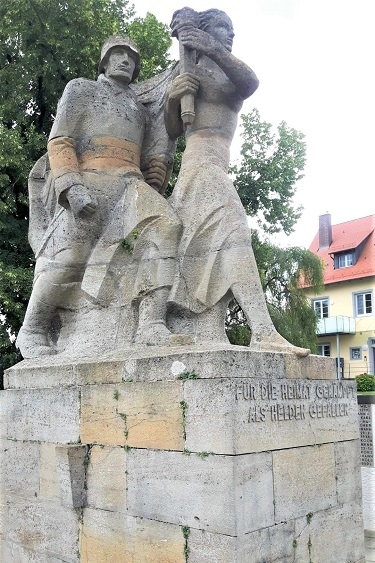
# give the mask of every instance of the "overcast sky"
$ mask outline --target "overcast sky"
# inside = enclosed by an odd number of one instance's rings
[[[375,213],[375,159],[374,154],[375,108],[374,65],[375,49],[375,0],[245,0],[222,1],[189,0],[185,3],[174,0],[134,0],[137,15],[144,17],[149,10],[161,21],[169,25],[173,11],[186,5],[197,10],[216,8],[226,11],[233,21],[235,34],[233,53],[248,64],[255,72],[260,80],[260,88],[244,105],[242,113],[250,112],[253,107],[257,107],[263,119],[276,125],[283,120],[290,126],[306,134],[307,162],[304,179],[299,182],[295,201],[304,206],[304,212],[292,236],[277,239],[284,245],[309,246],[317,230],[319,215],[330,211],[334,224]],[[237,157],[241,140],[236,138],[232,147],[232,160]],[[177,42],[174,38],[173,57],[178,58]]]

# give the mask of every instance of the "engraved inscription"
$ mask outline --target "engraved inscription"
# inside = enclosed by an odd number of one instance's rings
[[[361,465],[367,467],[374,467],[374,450],[373,433],[372,424],[375,422],[372,420],[371,409],[371,405],[366,405],[362,404],[358,405],[359,409],[360,442],[361,446],[360,448],[361,458]]]
[[[247,422],[252,423],[259,423],[267,421],[276,422],[305,420],[306,418],[315,419],[345,417],[349,416],[349,401],[356,398],[354,386],[337,381],[327,382],[251,382],[247,380],[236,382],[235,395],[236,400],[249,402]]]

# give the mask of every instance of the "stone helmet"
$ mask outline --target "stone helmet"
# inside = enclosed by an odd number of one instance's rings
[[[132,78],[132,82],[138,77],[140,70],[140,57],[138,49],[136,45],[128,36],[116,35],[108,38],[104,44],[101,51],[101,58],[98,69],[99,75],[105,71],[105,66],[108,60],[111,50],[116,47],[120,46],[128,48],[132,52],[135,57],[135,66]]]

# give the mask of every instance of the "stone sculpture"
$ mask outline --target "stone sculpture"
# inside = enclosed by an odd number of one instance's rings
[[[31,200],[31,214],[35,213],[31,220],[30,240],[37,259],[33,289],[23,325],[17,339],[17,345],[24,357],[36,357],[57,352],[50,340],[51,325],[57,308],[69,302],[73,285],[79,282],[88,300],[105,302],[105,286],[109,279],[108,268],[118,252],[123,251],[121,242],[132,246],[132,259],[137,265],[132,298],[139,301],[138,329],[135,340],[143,344],[168,344],[170,333],[165,324],[167,298],[173,279],[177,246],[182,224],[165,199],[158,193],[168,180],[168,170],[172,161],[169,154],[142,154],[142,146],[148,143],[153,148],[159,146],[157,142],[152,143],[147,137],[152,129],[147,111],[128,84],[138,76],[140,68],[140,57],[136,46],[129,38],[117,36],[109,39],[102,48],[98,82],[82,79],[72,80],[67,86],[59,103],[56,118],[49,138],[48,155],[52,173],[44,190],[43,201],[36,205]]]
[[[36,257],[34,284],[26,315],[16,343],[25,358],[61,353],[93,356],[132,345],[169,345],[227,341],[224,329],[225,314],[229,300],[235,297],[245,313],[252,330],[251,349],[293,352],[301,357],[310,351],[292,346],[276,332],[267,310],[251,245],[251,236],[243,206],[228,175],[229,150],[243,101],[257,89],[258,81],[251,68],[231,54],[234,33],[230,18],[219,9],[200,12],[185,8],[173,14],[172,31],[180,43],[181,62],[154,79],[129,86],[139,73],[140,59],[136,45],[127,37],[117,36],[109,38],[102,48],[98,80],[75,79],[67,85],[58,106],[56,118],[48,141],[48,155],[39,160],[30,176],[30,242]],[[184,133],[187,143],[177,184],[168,202],[162,194],[168,182],[177,137]],[[120,320],[107,329],[104,320],[117,315]]]
[[[214,9],[201,12],[194,18],[191,10],[186,8],[175,13],[172,21],[173,31],[182,46],[197,53],[197,62],[192,72],[184,72],[174,79],[169,90],[166,105],[166,117],[167,131],[173,139],[185,132],[186,146],[179,176],[170,200],[171,204],[183,223],[183,232],[179,247],[178,270],[169,300],[180,308],[191,311],[199,315],[206,313],[206,326],[203,330],[207,335],[220,332],[213,328],[213,323],[223,324],[222,313],[232,297],[236,298],[246,316],[252,331],[251,349],[257,350],[292,351],[298,355],[307,355],[310,351],[292,346],[276,332],[268,312],[259,277],[251,244],[251,236],[245,212],[238,195],[227,174],[229,163],[229,149],[236,128],[238,114],[245,99],[252,95],[258,86],[258,79],[250,68],[231,53],[234,34],[232,22],[225,12]],[[181,101],[187,96],[193,96],[195,100],[194,109],[195,117],[184,126],[181,116]]]

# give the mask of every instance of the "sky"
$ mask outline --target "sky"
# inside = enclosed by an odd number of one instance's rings
[[[276,126],[282,121],[304,133],[307,146],[307,162],[303,179],[298,182],[295,203],[304,207],[303,215],[296,225],[294,233],[288,237],[280,234],[274,241],[284,246],[295,245],[308,247],[317,231],[319,215],[329,212],[332,216],[332,223],[336,224],[375,213],[375,139],[375,81],[374,77],[375,39],[374,27],[375,17],[375,0],[245,0],[222,1],[189,0],[185,3],[174,0],[134,0],[137,15],[144,17],[149,11],[160,21],[169,24],[174,11],[187,5],[198,11],[214,8],[225,10],[232,20],[235,32],[233,54],[248,64],[258,76],[261,84],[254,95],[245,102],[241,113],[249,113],[253,107],[258,108],[262,119]],[[241,141],[239,128],[232,145],[231,155],[233,163],[239,156]],[[174,38],[171,53],[174,58],[178,58],[177,40]]]

